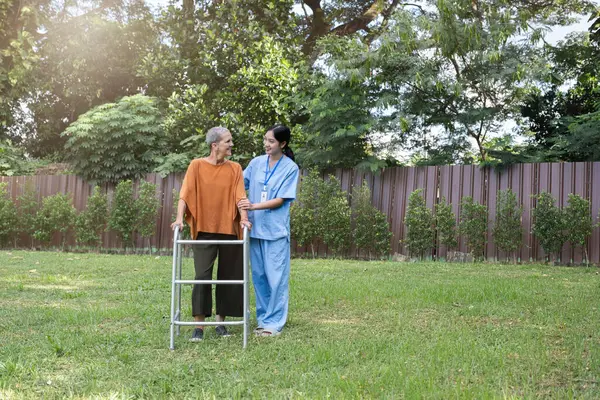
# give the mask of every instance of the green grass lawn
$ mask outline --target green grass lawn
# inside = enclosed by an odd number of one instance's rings
[[[39,252],[0,252],[0,398],[246,398],[574,398],[600,398],[600,276],[596,268],[573,268],[527,265],[364,262],[325,260],[292,260],[291,302],[289,324],[280,338],[250,338],[246,351],[241,348],[241,327],[232,327],[235,337],[216,339],[213,328],[207,328],[204,343],[188,343],[191,328],[183,328],[174,352],[168,349],[171,263],[170,257],[97,255]],[[188,279],[193,279],[191,260],[184,261]],[[183,294],[189,320],[189,286]]]

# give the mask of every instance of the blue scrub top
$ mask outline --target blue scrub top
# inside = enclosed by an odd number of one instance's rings
[[[296,197],[296,191],[299,174],[299,167],[289,158],[283,155],[281,161],[268,181],[267,188],[267,201],[281,197],[284,201],[282,206],[274,209],[249,211],[249,219],[252,224],[252,228],[249,237],[266,240],[275,240],[287,237],[289,241],[290,233],[290,209],[291,203]],[[253,159],[244,171],[244,179],[245,187],[248,191],[248,197],[251,203],[260,203],[265,180],[265,173],[268,167],[267,163],[268,155],[263,155]]]

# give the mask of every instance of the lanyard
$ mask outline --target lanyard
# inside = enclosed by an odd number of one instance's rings
[[[284,155],[282,155],[271,172],[269,176],[268,173],[270,156],[268,156],[266,166],[265,173],[264,190],[266,190],[267,186],[267,185],[269,181],[273,175],[279,164],[284,157]],[[268,178],[267,176],[268,174]]]

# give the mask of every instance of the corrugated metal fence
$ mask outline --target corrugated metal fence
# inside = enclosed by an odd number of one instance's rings
[[[373,205],[385,213],[388,217],[393,234],[392,252],[405,253],[405,249],[399,241],[405,234],[404,220],[408,198],[411,192],[419,188],[423,189],[427,206],[433,209],[434,204],[443,196],[451,203],[458,220],[460,199],[465,196],[472,196],[475,200],[488,206],[489,215],[488,243],[485,256],[490,260],[501,259],[507,256],[499,253],[493,243],[491,232],[495,218],[496,196],[497,191],[511,188],[517,195],[524,209],[522,223],[524,231],[524,244],[518,257],[523,261],[544,260],[545,254],[531,233],[531,211],[536,202],[530,197],[543,191],[551,193],[560,207],[566,206],[568,193],[574,193],[590,200],[593,219],[597,222],[600,205],[600,162],[590,163],[558,163],[518,164],[500,171],[472,166],[400,167],[385,169],[377,175],[349,169],[336,170],[331,173],[341,181],[342,189],[350,193],[353,186],[362,184],[365,179],[371,188]],[[14,201],[23,192],[27,182],[34,185],[40,198],[58,193],[70,193],[78,211],[83,209],[92,190],[92,185],[75,176],[33,176],[29,177],[0,177],[0,181],[9,183],[9,191]],[[151,240],[151,245],[156,248],[171,248],[172,235],[169,227],[173,216],[173,190],[179,191],[183,174],[174,174],[165,178],[149,173],[144,179],[157,185],[157,192],[160,197],[162,206],[158,219],[157,233]],[[591,263],[600,263],[600,228],[596,228],[588,242],[588,253]],[[582,252],[565,244],[561,259],[567,261],[582,262]],[[113,248],[121,246],[113,232],[104,234],[104,247]],[[442,257],[446,256],[446,249],[440,247],[432,251],[432,255]],[[112,198],[114,185],[103,185],[103,190]],[[321,256],[328,252],[325,246],[320,245],[317,250]],[[459,239],[459,251],[466,251],[464,242]],[[138,239],[137,246],[144,247],[142,240]],[[296,248],[296,252],[304,252],[304,248]],[[74,244],[72,237],[68,244]],[[56,237],[54,244],[59,244]],[[352,249],[353,256],[357,252]]]

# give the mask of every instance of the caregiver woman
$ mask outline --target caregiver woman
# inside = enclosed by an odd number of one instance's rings
[[[244,172],[245,187],[248,191],[248,199],[241,200],[238,204],[239,208],[250,210],[249,219],[252,224],[250,254],[256,301],[256,315],[258,326],[253,333],[265,337],[272,337],[280,334],[286,322],[288,313],[290,264],[290,206],[296,195],[296,189],[300,170],[294,161],[293,151],[288,146],[291,136],[290,128],[282,125],[276,125],[269,129],[264,136],[265,155],[254,158]]]

